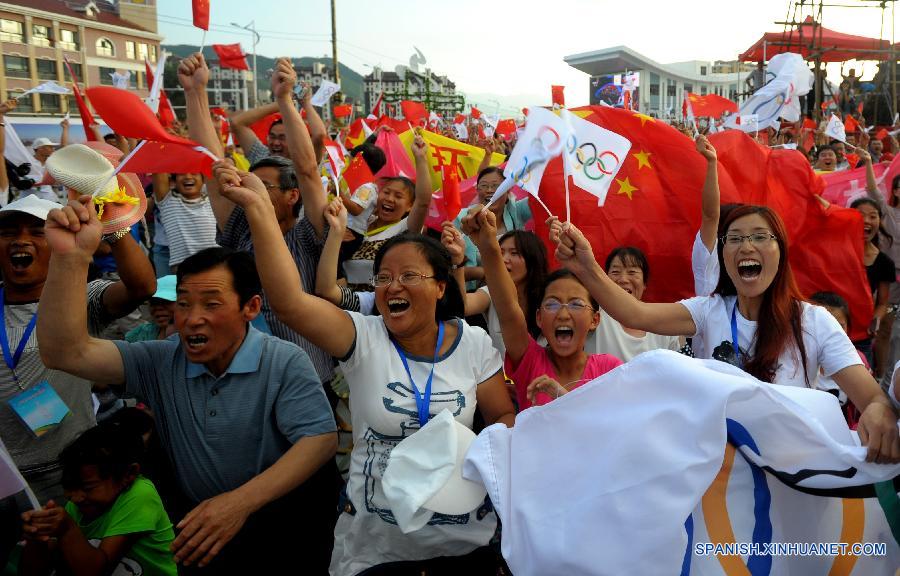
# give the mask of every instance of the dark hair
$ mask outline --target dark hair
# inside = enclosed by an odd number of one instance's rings
[[[552,272],[546,276],[542,290],[541,297],[542,302],[547,289],[553,282],[563,279],[571,279],[584,286],[581,281],[574,273],[569,270],[564,268],[560,268]],[[599,311],[599,305],[589,291],[585,286],[585,289],[588,293],[590,302],[595,311]]]
[[[464,316],[464,301],[458,285],[452,276],[451,271],[452,264],[450,255],[446,248],[438,241],[428,236],[411,232],[407,232],[387,240],[376,253],[373,266],[373,270],[378,273],[384,256],[392,249],[398,246],[406,244],[413,244],[424,257],[433,270],[434,281],[441,281],[445,283],[445,289],[442,298],[438,300],[435,314],[437,322]]]
[[[624,266],[636,266],[640,268],[642,272],[644,285],[649,282],[650,272],[649,264],[645,255],[639,248],[631,246],[619,246],[611,251],[607,257],[604,266],[604,270],[608,273],[614,258],[619,257]]]
[[[845,143],[841,141],[836,139],[833,139],[829,141],[828,146],[831,147],[832,147],[837,144],[840,144],[844,145]]]
[[[140,436],[125,430],[116,423],[104,423],[86,431],[62,451],[60,458],[62,466],[62,486],[68,489],[82,488],[81,470],[83,466],[96,466],[101,479],[111,478],[117,481],[124,479],[132,466],[139,463],[143,452],[143,447]]]
[[[502,235],[498,243],[501,244],[508,239],[512,238],[516,248],[525,265],[526,271],[525,286],[526,304],[527,308],[525,312],[528,330],[535,339],[540,335],[540,329],[537,325],[535,314],[541,303],[544,290],[544,281],[548,273],[546,247],[534,232],[519,230],[513,230]]]
[[[416,186],[414,182],[405,176],[384,177],[380,182],[380,186],[384,186],[391,183],[396,182],[401,183],[408,193],[411,202],[415,202],[415,192]]]
[[[756,214],[765,220],[776,237],[780,254],[778,268],[772,283],[763,293],[756,336],[756,349],[753,356],[744,363],[744,370],[758,379],[767,382],[773,382],[779,363],[779,358],[792,339],[798,350],[808,387],[810,383],[806,374],[807,360],[801,323],[801,302],[803,298],[793,276],[789,261],[787,233],[783,222],[776,212],[766,206],[743,205],[731,209],[719,229],[726,233],[731,225],[740,218]],[[734,284],[727,272],[724,261],[724,249],[716,251],[720,268],[719,280],[714,293],[724,296],[738,295]]]
[[[477,176],[476,183],[479,183],[484,177],[493,174],[497,174],[502,180],[504,177],[503,170],[496,166],[488,166],[483,169],[479,172]]]
[[[223,247],[212,247],[203,250],[187,258],[178,266],[177,273],[176,291],[182,284],[185,278],[193,274],[201,273],[223,265],[231,272],[233,279],[233,286],[239,297],[239,302],[242,307],[254,296],[261,294],[262,288],[253,256],[249,252],[237,251]]]
[[[884,215],[882,210],[878,203],[867,197],[861,197],[854,200],[849,207],[852,209],[858,209],[859,206],[866,205],[873,207],[879,215],[879,227],[874,236],[872,241],[875,246],[878,246],[879,242],[879,234],[883,234],[887,240],[888,245],[893,245],[893,236],[888,233],[884,227]]]
[[[278,118],[271,123],[268,130],[268,134],[272,132],[272,128],[278,125],[282,125],[284,122],[282,118]]]
[[[258,161],[251,166],[249,171],[254,173],[257,169],[269,167],[278,169],[278,184],[280,189],[284,193],[294,189],[298,189],[299,185],[292,161],[286,158],[278,156],[268,156]],[[298,200],[292,207],[293,216],[298,216],[302,206],[302,201]]]
[[[373,175],[381,170],[386,163],[386,157],[383,150],[371,142],[366,141],[350,150],[350,155],[354,157],[360,153]]]
[[[895,208],[898,204],[898,200],[897,195],[892,191],[898,187],[898,183],[900,183],[900,175],[896,175],[893,180],[890,192],[889,205]]]
[[[848,303],[843,297],[836,293],[827,291],[821,291],[815,293],[809,297],[809,302],[822,306],[838,309],[843,313],[847,321],[848,331],[850,328],[850,311]]]
[[[818,159],[822,152],[825,151],[832,151],[836,156],[836,152],[834,149],[831,145],[822,145],[817,148],[816,155],[816,159]]]

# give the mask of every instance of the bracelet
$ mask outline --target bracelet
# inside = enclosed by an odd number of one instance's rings
[[[111,245],[115,244],[130,232],[130,226],[109,234],[107,234],[102,236],[101,240]]]
[[[457,264],[451,264],[450,270],[453,272],[461,268],[465,267],[466,263],[466,261],[461,262],[463,263]]]

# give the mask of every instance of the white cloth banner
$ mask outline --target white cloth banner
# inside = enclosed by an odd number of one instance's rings
[[[623,164],[632,144],[627,138],[582,118],[564,109],[559,114],[566,126],[567,135],[565,140],[564,155],[566,176],[572,176],[574,184],[585,191],[597,196],[599,206],[603,206],[610,185]]]
[[[316,92],[312,97],[310,102],[313,106],[322,107],[328,103],[334,94],[340,90],[340,85],[336,83],[323,79],[321,84]]]
[[[561,117],[539,106],[533,106],[528,108],[525,127],[508,159],[504,174],[510,183],[502,193],[498,190],[491,203],[514,185],[518,185],[532,195],[537,196],[544,170],[549,160],[561,154],[565,143],[567,128]]]
[[[72,93],[66,88],[58,84],[54,81],[47,81],[17,96],[17,99],[29,94],[35,93],[40,94],[51,94],[64,95]]]
[[[844,562],[843,575],[891,574],[900,564],[900,548],[888,528],[885,509],[879,505],[874,484],[894,480],[900,473],[900,464],[884,465],[865,462],[866,450],[847,427],[835,397],[822,391],[761,383],[735,367],[713,360],[695,360],[664,349],[644,354],[547,405],[520,412],[513,429],[497,424],[482,431],[465,458],[464,478],[483,483],[503,524],[502,552],[515,576],[558,574],[599,575],[638,574],[828,574],[833,563]],[[764,545],[787,543],[883,543],[877,554],[852,558],[771,553]],[[724,543],[755,543],[770,554],[714,557],[699,552],[707,544]],[[728,561],[736,561],[743,570],[725,569]],[[747,570],[748,561],[768,569]],[[888,484],[891,497],[898,491]]]
[[[127,70],[123,73],[113,72],[109,74],[112,79],[113,85],[116,88],[126,90],[130,87],[131,71]]]
[[[832,113],[824,132],[825,135],[844,143],[846,143],[846,136],[844,124],[839,117]]]
[[[770,127],[779,128],[779,117],[794,123],[800,119],[800,108],[799,97],[807,94],[813,86],[814,76],[807,66],[801,55],[793,53],[782,53],[773,57],[769,62],[767,72],[774,75],[773,79],[758,90],[740,105],[739,115],[757,114],[759,129]],[[749,130],[745,125],[736,123],[736,116],[732,116],[726,122],[727,128],[735,128],[748,132],[757,130]]]

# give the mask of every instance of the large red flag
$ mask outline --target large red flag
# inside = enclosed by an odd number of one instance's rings
[[[204,30],[209,30],[210,4],[209,0],[192,0],[193,21],[193,25]]]
[[[687,98],[690,102],[695,117],[708,117],[719,118],[726,112],[736,113],[738,110],[738,105],[734,102],[721,96],[714,94],[710,94],[703,96],[691,93],[687,93]]]
[[[691,140],[668,125],[643,114],[607,107],[587,107],[574,110],[587,120],[628,138],[633,144],[611,186],[603,207],[598,209],[596,197],[570,184],[572,221],[587,234],[601,263],[616,246],[631,245],[641,248],[648,257],[652,274],[644,298],[649,301],[673,301],[693,295],[694,287],[690,258],[692,245],[700,226],[702,186],[707,165]],[[759,145],[743,132],[730,130],[709,137],[718,150],[721,203],[739,202],[768,205],[779,212],[788,229],[792,267],[804,295],[821,290],[837,291],[850,302],[854,338],[864,337],[873,310],[862,260],[862,222],[858,214],[835,207],[824,212],[814,196],[823,186],[801,153],[791,150],[774,150]],[[541,182],[540,197],[554,214],[565,215],[565,198],[562,161],[558,158],[549,163]],[[531,205],[536,230],[542,238],[547,238],[544,209],[532,198]]]
[[[86,92],[96,111],[113,131],[125,137],[160,142],[166,142],[196,146],[192,141],[172,134],[164,129],[158,119],[144,102],[133,92],[122,90],[112,87],[105,86],[88,88]]]
[[[564,89],[565,87],[561,85],[552,85],[551,88],[552,104],[558,105],[561,107],[565,107]]]
[[[98,138],[90,126],[97,124],[81,93],[78,83],[78,79],[73,72],[69,62],[66,58],[64,62],[68,70],[72,80],[73,92],[82,122],[87,141],[97,141]]]
[[[423,102],[404,100],[400,104],[403,115],[405,119],[414,125],[422,125],[428,117],[428,112]]]
[[[163,127],[168,128],[174,125],[176,121],[176,117],[173,109],[168,99],[163,86],[160,84],[159,97],[159,106],[157,114]],[[145,60],[146,80],[148,88],[152,87],[155,77],[149,62]]]
[[[202,173],[208,177],[212,175],[211,167],[214,161],[211,157],[189,145],[146,141],[126,163],[128,172],[141,173],[168,173],[172,174],[187,173]]]
[[[220,67],[241,70],[250,70],[244,54],[239,43],[226,45],[213,44],[212,47],[218,57]]]

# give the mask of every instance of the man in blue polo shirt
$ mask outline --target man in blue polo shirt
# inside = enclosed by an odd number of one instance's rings
[[[251,255],[224,248],[209,248],[185,260],[178,269],[175,324],[179,334],[166,340],[132,343],[96,339],[87,335],[84,294],[68,288],[86,278],[88,262],[100,238],[100,226],[91,205],[72,201],[66,208],[49,213],[45,235],[53,250],[37,327],[42,359],[48,366],[107,385],[124,385],[127,392],[143,398],[155,413],[161,442],[175,469],[180,487],[191,509],[177,525],[180,532],[173,546],[177,560],[190,568],[204,565],[203,574],[229,574],[296,569],[298,559],[310,573],[326,573],[331,547],[336,494],[333,458],[337,444],[334,420],[317,375],[305,352],[293,344],[261,333],[249,325],[261,308],[259,279]]]

